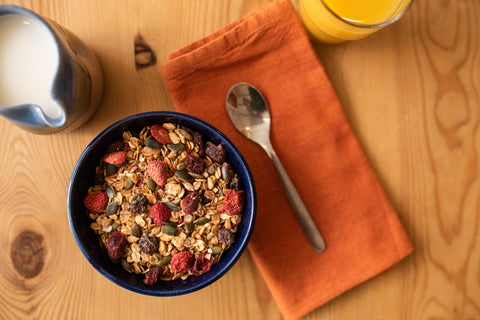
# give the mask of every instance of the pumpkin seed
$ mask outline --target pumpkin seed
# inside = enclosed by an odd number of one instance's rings
[[[128,190],[132,188],[134,184],[133,180],[129,177],[125,182],[124,187],[125,190]]]
[[[130,263],[125,259],[121,259],[121,264],[124,269],[128,272],[130,273],[134,272],[134,268],[132,264]]]
[[[169,264],[170,262],[172,257],[170,256],[163,256],[159,261],[156,266],[163,267]]]
[[[137,237],[141,237],[142,235],[142,230],[140,226],[135,222],[133,224],[132,222],[131,229],[132,235],[136,236]]]
[[[146,146],[152,149],[158,150],[161,149],[163,145],[160,142],[155,139],[150,139],[145,142],[145,144]]]
[[[210,221],[210,219],[205,217],[202,217],[194,221],[194,224],[197,225],[203,225]]]
[[[174,236],[177,236],[178,234],[178,232],[176,228],[170,225],[164,225],[161,227],[161,231],[166,234]]]
[[[118,209],[118,203],[116,201],[112,201],[107,207],[106,210],[106,214],[108,215],[112,215],[116,213]]]
[[[177,170],[175,173],[176,176],[181,179],[186,181],[190,181],[192,177],[192,176],[187,173],[186,171],[182,170]]]
[[[175,151],[180,152],[185,150],[186,148],[184,144],[180,143],[174,143],[176,144],[172,144],[168,145],[168,149],[172,150],[170,151]]]
[[[169,208],[174,211],[180,211],[181,208],[174,203],[170,202],[164,202],[165,205]]]
[[[146,183],[149,189],[153,192],[156,190],[157,185],[154,180],[149,177],[148,178],[147,176]]]
[[[106,185],[105,190],[106,193],[109,199],[113,198],[115,196],[115,192],[112,186],[110,185]]]
[[[186,222],[185,225],[185,227],[186,231],[190,233],[193,232],[194,228],[194,223],[190,222]]]
[[[116,173],[118,168],[114,165],[110,164],[107,164],[106,169],[106,176],[110,176]]]
[[[177,223],[176,222],[168,221],[164,221],[162,222],[164,226],[165,225],[171,226],[175,228],[177,227]]]
[[[178,129],[179,133],[186,139],[188,140],[192,140],[192,136],[191,135],[187,130],[183,129],[179,128],[181,129]]]

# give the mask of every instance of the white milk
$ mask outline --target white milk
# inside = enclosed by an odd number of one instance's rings
[[[44,113],[51,118],[58,118],[60,114],[60,107],[51,97],[50,92],[59,62],[59,54],[53,37],[46,28],[34,20],[18,14],[0,15],[0,106],[12,106],[22,104],[36,104],[41,107]]]

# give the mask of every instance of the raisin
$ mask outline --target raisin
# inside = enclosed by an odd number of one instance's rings
[[[144,253],[148,254],[152,254],[156,252],[158,252],[159,246],[159,245],[158,241],[156,237],[150,237],[146,235],[143,235],[140,239],[138,245],[139,243],[140,250]]]
[[[196,173],[202,173],[205,169],[205,163],[204,159],[199,157],[195,156],[189,154],[185,159],[185,164],[186,168]]]
[[[205,143],[203,135],[195,131],[191,131],[192,139],[192,140],[199,148],[198,154],[201,158],[202,157],[205,155]]]
[[[233,177],[231,179],[229,183],[229,188],[234,190],[237,191],[241,189],[242,189],[242,187],[239,175],[237,174],[239,173],[235,173]]]
[[[132,212],[139,214],[143,213],[146,209],[146,208],[148,201],[144,194],[138,194],[136,195],[135,195],[131,202],[129,207]]]
[[[218,232],[217,237],[218,235],[218,240],[222,243],[227,246],[229,246],[234,243],[234,234],[232,230],[230,229],[219,229]]]
[[[123,141],[115,141],[108,147],[107,152],[107,153],[111,153],[120,151],[124,150],[125,145]]]
[[[226,153],[227,153],[225,149],[222,144],[216,145],[210,142],[207,142],[205,151],[208,156],[214,161],[221,164],[225,161],[226,157]]]

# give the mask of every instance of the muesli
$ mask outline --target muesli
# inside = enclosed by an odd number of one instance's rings
[[[119,263],[130,273],[144,274],[144,282],[150,285],[162,280],[185,279],[193,275],[198,276],[210,270],[211,266],[219,261],[222,255],[234,242],[238,226],[241,221],[244,202],[244,193],[238,173],[233,171],[224,147],[205,140],[204,136],[188,128],[172,123],[164,123],[146,127],[136,136],[127,131],[123,133],[123,139],[111,144],[96,169],[96,177],[94,185],[90,187],[84,201],[92,222],[91,227],[100,238],[100,243],[112,260]]]

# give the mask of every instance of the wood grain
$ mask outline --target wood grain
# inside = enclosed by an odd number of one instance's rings
[[[304,319],[480,319],[480,191],[479,187],[480,53],[480,3],[476,0],[427,0],[415,2],[409,12],[397,23],[365,39],[334,46],[313,45],[343,105],[353,128],[415,246],[414,254],[383,274],[351,290],[308,315]],[[58,22],[72,31],[93,49],[102,64],[106,84],[101,108],[89,122],[74,132],[46,136],[30,134],[0,118],[0,284],[0,319],[275,319],[283,317],[248,252],[244,254],[232,270],[212,286],[183,297],[155,298],[132,293],[118,287],[97,273],[80,253],[70,232],[66,212],[66,197],[69,178],[77,159],[88,142],[106,126],[128,115],[149,110],[175,110],[158,68],[167,59],[169,53],[220,28],[269,2],[265,0],[183,0],[171,1],[163,0],[0,1],[24,6]],[[144,68],[135,68],[135,39],[139,35],[154,52],[157,60],[156,65]]]

